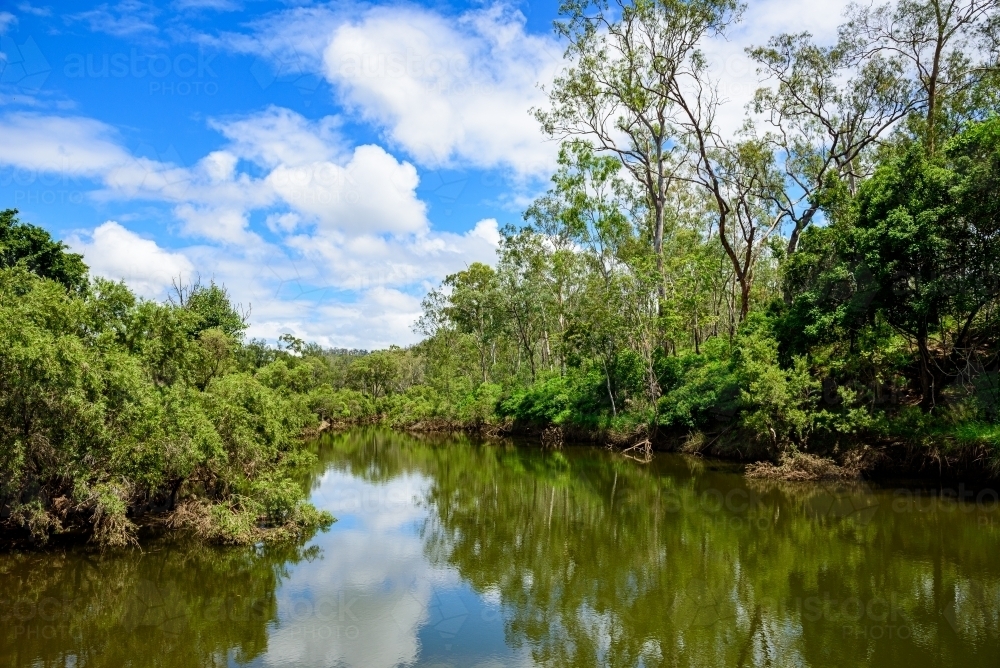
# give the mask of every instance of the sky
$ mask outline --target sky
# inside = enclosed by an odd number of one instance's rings
[[[543,87],[561,70],[564,47],[552,30],[559,2],[341,2],[198,0],[44,3],[0,2],[0,208],[18,208],[22,220],[42,226],[83,255],[93,274],[124,281],[143,298],[164,299],[175,282],[224,283],[234,300],[250,310],[250,336],[273,340],[285,332],[326,346],[369,349],[415,343],[421,298],[447,275],[478,261],[493,263],[501,227],[521,224],[523,208],[546,189],[559,147],[541,134],[529,110],[546,104]],[[822,0],[805,5],[793,0],[751,0],[741,23],[726,36],[703,43],[725,104],[718,118],[724,129],[740,126],[758,79],[743,50],[779,33],[809,31],[821,41],[833,39],[846,1]]]

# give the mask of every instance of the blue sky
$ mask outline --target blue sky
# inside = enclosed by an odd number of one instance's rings
[[[446,275],[474,261],[493,261],[498,227],[520,221],[523,207],[545,189],[557,148],[542,137],[528,109],[545,103],[539,88],[559,70],[562,47],[550,30],[559,3],[334,3],[179,0],[154,4],[130,0],[117,3],[75,3],[71,12],[56,4],[6,2],[0,9],[0,207],[18,207],[22,219],[45,227],[83,254],[94,273],[125,281],[146,298],[163,298],[174,278],[222,281],[238,301],[251,307],[252,335],[273,339],[285,331],[330,346],[371,348],[416,341],[412,328],[422,296]],[[809,29],[819,36],[832,32],[844,3],[836,0],[814,4],[807,17],[795,14],[791,0],[753,2],[743,25],[726,40],[704,45],[716,62],[722,90],[731,101],[720,120],[735,126],[754,84],[741,50],[779,31]]]

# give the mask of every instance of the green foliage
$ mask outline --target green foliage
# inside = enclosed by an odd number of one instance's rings
[[[304,518],[323,519],[301,504],[304,492],[293,480],[299,434],[317,419],[306,398],[293,392],[283,394],[247,372],[236,371],[233,359],[240,346],[238,329],[203,328],[208,319],[187,305],[156,304],[136,299],[123,285],[96,279],[88,291],[68,290],[62,283],[33,274],[22,263],[0,270],[0,516],[2,524],[28,532],[39,542],[58,531],[84,531],[104,546],[121,546],[134,542],[136,529],[146,512],[202,504],[203,535],[230,541],[253,540],[264,526],[300,526]],[[214,313],[233,313],[222,289],[216,289],[209,303]],[[305,383],[287,383],[298,391]]]
[[[241,340],[247,325],[247,316],[239,311],[239,307],[233,305],[225,288],[216,284],[213,279],[207,287],[197,283],[189,288],[178,286],[178,303],[194,316],[191,321],[191,334],[211,329],[215,329],[234,339]]]
[[[562,376],[551,376],[526,387],[516,389],[511,396],[500,402],[498,415],[529,424],[544,425],[553,424],[558,425],[599,426],[602,409],[603,378],[598,370],[590,369],[589,371],[577,370]]]
[[[706,343],[701,354],[688,354],[665,366],[670,370],[664,394],[658,401],[658,421],[663,426],[684,429],[704,429],[731,421],[736,414],[739,406],[739,387],[732,369],[731,348],[725,339],[715,338]]]
[[[0,267],[5,268],[21,266],[39,276],[60,282],[68,289],[79,291],[87,286],[87,268],[80,255],[66,252],[65,244],[53,240],[47,231],[39,227],[18,221],[16,208],[0,211]]]
[[[821,382],[811,376],[806,359],[795,357],[790,368],[784,369],[778,363],[778,344],[764,318],[756,317],[748,321],[740,333],[735,346],[733,364],[743,410],[741,423],[753,433],[769,439],[773,446],[780,448],[790,444],[805,444],[819,414],[817,409],[820,396]]]

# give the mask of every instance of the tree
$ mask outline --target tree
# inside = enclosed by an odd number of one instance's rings
[[[643,189],[652,218],[652,244],[661,272],[665,217],[671,190],[685,161],[685,144],[678,140],[678,96],[682,78],[697,68],[702,59],[697,46],[705,35],[723,33],[739,16],[742,7],[734,0],[617,0],[613,3],[567,0],[559,9],[566,18],[556,24],[557,32],[568,41],[566,56],[570,66],[554,81],[550,94],[551,110],[535,110],[535,115],[549,135],[563,139],[576,137],[592,144],[595,150],[615,156]],[[665,288],[658,286],[661,299]]]
[[[516,233],[509,230],[502,240],[499,254],[498,273],[502,307],[507,318],[507,325],[527,361],[532,381],[536,380],[538,368],[538,344],[546,330],[546,300],[544,275],[548,261],[541,236],[529,229],[523,229]]]
[[[448,300],[449,305],[444,307],[447,318],[457,326],[461,332],[472,334],[478,353],[483,384],[489,381],[489,369],[495,357],[495,341],[500,325],[501,298],[499,293],[496,272],[489,266],[476,262],[463,271],[447,276],[443,285],[451,290]]]
[[[924,409],[935,406],[944,381],[954,369],[954,352],[969,349],[977,334],[975,323],[985,307],[1000,298],[1000,211],[995,202],[995,189],[1000,183],[1000,120],[992,119],[972,127],[946,144],[942,156],[930,158],[921,144],[915,143],[906,154],[883,165],[859,192],[854,242],[859,254],[859,290],[868,295],[870,309],[882,313],[889,323],[915,340],[919,355],[919,379]],[[937,344],[932,347],[931,338],[936,336]]]
[[[67,252],[67,247],[64,243],[53,240],[48,232],[32,224],[19,222],[17,209],[7,209],[0,212],[0,267],[11,267],[19,264],[39,276],[60,282],[68,289],[81,292],[87,285],[88,268],[83,262],[81,255]]]
[[[213,279],[206,287],[198,281],[190,285],[174,281],[174,293],[171,297],[171,302],[183,308],[195,316],[192,326],[192,335],[208,329],[217,329],[236,340],[241,340],[248,325],[250,310],[243,311],[241,304],[233,305],[226,287],[216,284]]]
[[[400,376],[400,369],[399,362],[391,351],[378,351],[362,356],[352,362],[348,375],[354,385],[362,392],[368,394],[373,400],[388,395],[394,388]]]
[[[887,4],[878,6],[852,5],[849,11],[848,20],[841,28],[841,46],[852,62],[859,63],[881,54],[888,54],[906,64],[908,72],[919,88],[919,102],[923,110],[923,141],[929,153],[935,153],[939,143],[939,135],[948,119],[942,112],[950,102],[962,100],[962,94],[995,71],[995,36],[991,29],[996,25],[998,4],[995,0],[899,0],[895,5]],[[976,51],[985,51],[985,59],[975,61]]]
[[[901,60],[874,53],[857,67],[855,54],[842,46],[822,47],[815,44],[808,33],[773,36],[766,46],[748,49],[748,54],[759,64],[758,73],[774,84],[757,90],[752,106],[754,112],[766,115],[767,122],[773,129],[762,138],[777,152],[785,183],[774,202],[793,225],[787,243],[787,254],[796,252],[800,235],[813,221],[823,205],[829,201],[829,191],[844,182],[853,195],[862,180],[869,175],[871,158],[879,140],[916,107],[917,100],[912,82],[907,78]]]

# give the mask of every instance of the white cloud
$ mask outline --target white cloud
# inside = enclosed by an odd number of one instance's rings
[[[467,12],[456,19],[415,7],[372,8],[358,19],[337,27],[324,54],[325,75],[340,91],[345,102],[381,128],[420,163],[429,166],[505,167],[525,176],[546,174],[553,165],[554,147],[544,141],[536,122],[527,111],[545,101],[537,84],[549,82],[559,64],[562,49],[554,39],[527,33],[522,13],[495,4],[487,9]]]
[[[189,234],[204,237],[213,240],[235,245],[240,244],[246,245],[256,243],[257,236],[247,231],[248,219],[245,211],[237,207],[232,207],[205,205],[198,206],[186,203],[178,206],[174,209],[174,213],[184,224],[184,230]]]
[[[336,342],[337,347],[360,348],[382,348],[391,345],[405,345],[416,342],[420,338],[412,330],[412,326],[421,313],[421,299],[388,287],[376,287],[364,293],[358,302],[350,304],[328,304],[320,308],[320,314],[329,327],[323,334],[330,342]]]
[[[17,130],[0,160],[18,168],[80,176],[95,183],[89,195],[101,201],[164,203],[185,235],[201,243],[185,247],[182,253],[169,252],[112,221],[72,240],[98,275],[127,279],[142,295],[155,296],[179,274],[197,272],[226,284],[237,301],[253,307],[251,335],[273,338],[287,330],[329,346],[371,347],[416,341],[411,327],[420,312],[420,294],[448,274],[474,261],[493,261],[499,237],[496,220],[483,220],[465,234],[433,231],[417,191],[419,176],[413,165],[397,159],[378,146],[366,144],[344,152],[333,120],[309,121],[287,110],[272,108],[256,115],[214,123],[227,142],[189,167],[158,159],[135,156],[123,148],[109,127],[89,119],[37,115],[3,117],[0,126]]]
[[[143,34],[149,34],[158,32],[155,22],[158,11],[155,7],[136,0],[123,0],[115,5],[103,4],[99,5],[93,9],[64,17],[67,23],[78,22],[86,22],[92,32],[102,32],[117,37],[133,37]]]
[[[68,245],[76,252],[82,253],[93,274],[114,280],[124,280],[137,294],[149,298],[161,298],[175,279],[189,280],[194,273],[194,266],[183,253],[171,252],[160,247],[155,241],[143,238],[125,228],[115,221],[107,221],[92,231],[88,240],[77,235],[67,239]]]
[[[9,165],[33,172],[56,173],[71,176],[100,176],[129,161],[130,155],[121,147],[116,133],[110,126],[88,118],[74,117],[45,116],[31,113],[11,113],[0,117],[0,136],[4,136],[4,146],[0,153],[0,164]]]
[[[336,233],[345,233],[349,235],[391,233],[400,234],[421,232],[427,230],[426,205],[418,199],[415,192],[419,179],[415,168],[408,163],[398,161],[378,146],[366,145],[356,148],[350,160],[343,166],[327,161],[306,164],[277,166],[266,178],[267,184],[291,206],[303,214],[319,221],[323,229]]]
[[[502,3],[452,16],[413,6],[371,7],[348,13],[325,7],[301,7],[269,14],[251,25],[249,34],[193,35],[194,41],[258,57],[251,70],[265,89],[277,80],[287,80],[314,90],[303,82],[309,73],[322,76],[335,86],[344,104],[383,131],[389,139],[424,167],[474,167],[510,169],[518,177],[547,175],[554,164],[555,146],[545,141],[528,110],[546,99],[537,86],[549,82],[559,67],[563,48],[553,36],[528,33],[522,13]]]
[[[313,235],[302,235],[287,239],[288,246],[298,250],[306,257],[325,269],[323,273],[332,285],[340,289],[362,290],[377,286],[399,287],[416,284],[424,280],[437,281],[472,262],[493,262],[499,238],[496,220],[489,219],[480,222],[471,230],[463,234],[442,232],[390,238],[374,235],[340,238],[319,231]]]
[[[216,275],[235,290],[243,302],[253,304],[251,335],[272,339],[287,331],[327,346],[373,348],[414,343],[420,338],[411,328],[421,313],[420,303],[423,294],[448,274],[464,268],[476,261],[493,262],[499,237],[496,220],[482,220],[466,234],[440,233],[386,238],[371,235],[337,240],[320,230],[313,235],[301,235],[285,239],[292,257],[274,255],[239,261],[217,271]]]
[[[314,122],[288,109],[272,106],[260,113],[224,121],[216,120],[209,122],[211,126],[232,141],[230,149],[235,155],[271,168],[281,165],[296,165],[321,161],[336,160],[345,153],[345,143],[339,132],[340,121],[336,117],[328,116]]]

